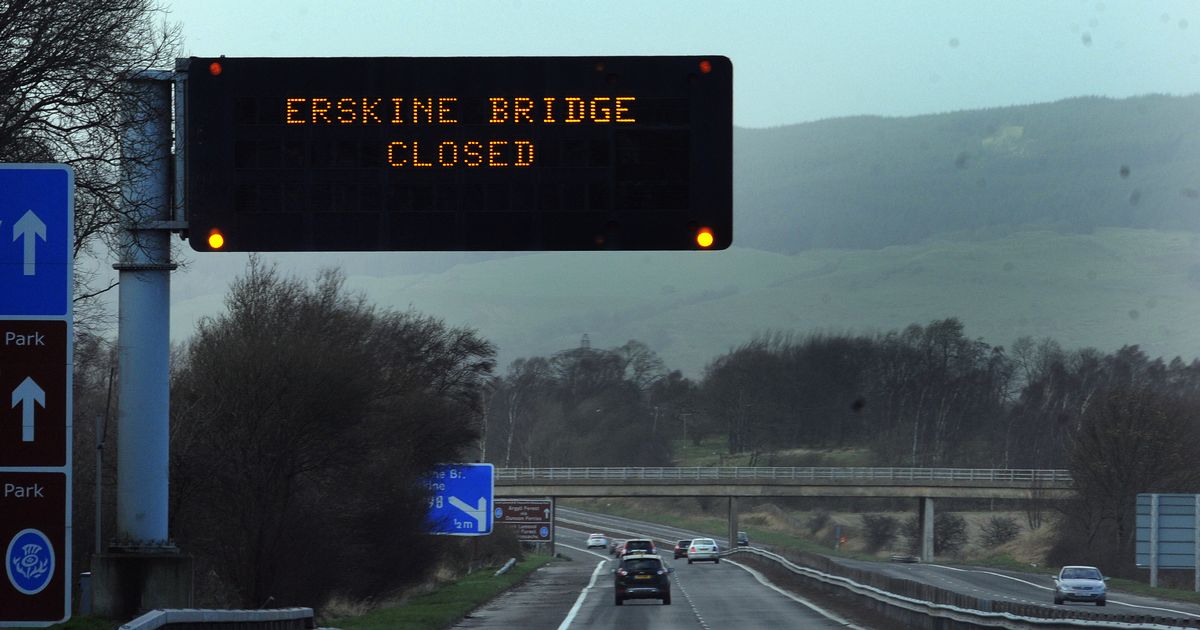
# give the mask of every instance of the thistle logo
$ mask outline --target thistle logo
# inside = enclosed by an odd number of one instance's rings
[[[55,557],[53,549],[46,535],[39,530],[30,528],[21,531],[10,541],[5,556],[6,571],[10,582],[18,591],[26,595],[35,595],[46,588],[54,574],[55,564]]]

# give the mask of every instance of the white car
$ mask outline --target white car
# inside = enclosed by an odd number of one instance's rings
[[[1058,605],[1066,601],[1093,602],[1098,606],[1106,606],[1106,579],[1098,568],[1089,566],[1064,566],[1055,578],[1054,604]]]
[[[606,549],[609,544],[609,539],[604,534],[598,533],[589,534],[587,541],[587,548],[590,549],[596,547]]]
[[[697,538],[692,540],[687,552],[688,563],[691,564],[695,561],[713,561],[715,564],[720,562],[719,547],[713,538]]]

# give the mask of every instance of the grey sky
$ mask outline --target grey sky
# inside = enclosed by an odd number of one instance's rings
[[[1149,93],[1187,94],[1200,92],[1200,3],[1190,0],[1135,1],[1057,0],[935,0],[718,2],[701,0],[612,0],[605,2],[530,0],[421,1],[177,0],[166,4],[183,27],[186,54],[244,56],[459,56],[725,54],[735,65],[735,124],[752,128],[858,114],[907,115],[1047,101],[1082,95],[1125,96]]]

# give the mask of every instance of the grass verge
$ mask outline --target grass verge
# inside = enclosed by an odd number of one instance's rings
[[[455,582],[444,585],[431,592],[413,598],[394,606],[380,608],[360,616],[327,620],[321,623],[326,626],[348,630],[436,630],[444,628],[523,580],[528,574],[552,560],[549,556],[531,555],[500,577],[493,576],[495,570],[480,570]]]

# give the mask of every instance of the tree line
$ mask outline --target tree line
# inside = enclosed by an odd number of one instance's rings
[[[480,456],[502,467],[670,465],[676,445],[717,436],[730,454],[743,455],[754,466],[784,449],[866,449],[874,466],[1070,469],[1078,498],[1055,504],[1062,530],[1050,559],[1065,562],[1093,561],[1117,575],[1133,575],[1134,499],[1139,492],[1200,492],[1200,467],[1190,449],[1200,435],[1200,360],[1150,358],[1135,345],[1104,353],[1095,349],[1066,350],[1052,339],[1019,338],[1008,348],[965,337],[961,321],[951,318],[876,334],[763,334],[710,361],[698,382],[669,369],[640,341],[601,351],[584,345],[546,357],[524,358],[513,363],[505,376],[491,379],[483,419],[487,428]]]

